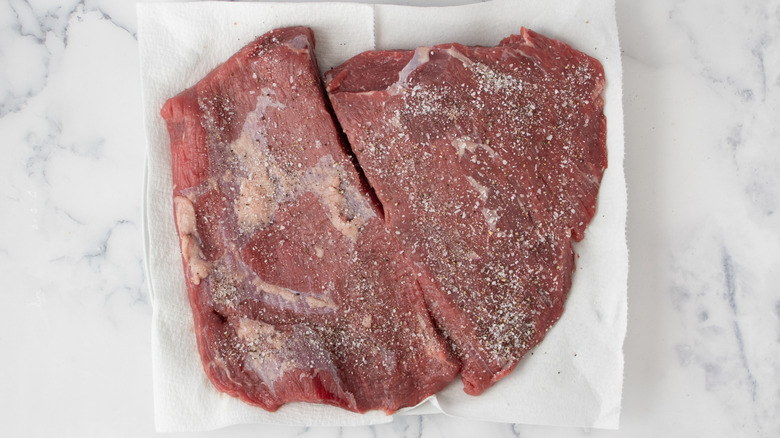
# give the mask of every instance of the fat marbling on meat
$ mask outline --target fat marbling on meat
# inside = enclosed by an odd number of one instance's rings
[[[571,283],[574,266],[573,241],[582,239],[586,226],[594,214],[600,181],[607,164],[602,92],[606,83],[600,62],[560,42],[523,28],[520,34],[505,38],[497,47],[469,47],[458,44],[446,44],[409,51],[373,51],[360,54],[326,74],[326,86],[333,108],[360,165],[383,207],[385,223],[425,275],[421,276],[425,299],[434,318],[462,364],[461,373],[466,393],[478,394],[509,373],[527,351],[539,342],[561,315]]]
[[[387,232],[380,207],[358,173],[328,109],[313,51],[314,39],[310,28],[277,29],[254,40],[192,87],[169,100],[161,111],[171,138],[174,209],[199,352],[208,377],[219,390],[272,411],[291,401],[323,402],[359,412],[375,409],[391,412],[418,403],[457,377],[459,366],[432,320],[421,291],[426,279],[396,235]]]

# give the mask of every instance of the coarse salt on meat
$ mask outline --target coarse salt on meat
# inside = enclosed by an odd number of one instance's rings
[[[443,337],[435,328],[422,295],[419,269],[405,253],[398,238],[385,232],[380,209],[357,172],[329,112],[313,52],[312,30],[301,27],[275,30],[253,41],[191,88],[168,101],[162,110],[171,138],[175,214],[200,355],[207,375],[219,390],[272,411],[291,401],[327,403],[354,411],[381,410],[391,413],[402,407],[416,405],[457,377],[459,363],[451,357]]]
[[[326,74],[326,87],[336,115],[348,138],[359,164],[384,207],[385,223],[412,252],[416,264],[425,271],[424,292],[431,312],[461,362],[464,390],[477,395],[514,369],[521,357],[540,341],[562,313],[574,266],[573,240],[581,240],[586,226],[594,214],[599,184],[606,165],[606,123],[603,113],[604,70],[598,61],[564,44],[525,29],[494,47],[467,47],[455,43],[408,51],[378,51],[362,53]]]

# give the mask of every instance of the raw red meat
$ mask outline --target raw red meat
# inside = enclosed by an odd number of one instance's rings
[[[513,369],[523,355],[541,340],[561,314],[570,285],[574,262],[572,240],[581,240],[586,226],[594,214],[599,183],[606,166],[606,125],[601,94],[605,84],[601,63],[566,45],[523,28],[521,34],[507,38],[496,47],[470,47],[448,44],[408,51],[365,52],[326,74],[326,85],[334,111],[369,182],[383,205],[385,223],[425,275],[420,276],[427,305],[461,362],[465,392],[477,395]]]
[[[415,404],[439,390],[458,375],[459,363],[451,357],[443,337],[435,328],[422,295],[423,272],[412,262],[410,250],[385,229],[381,210],[354,167],[328,110],[313,52],[313,34],[308,28],[274,30],[251,43],[191,88],[168,101],[162,110],[171,138],[175,215],[200,355],[209,378],[218,389],[271,411],[290,401],[323,402],[360,412],[375,409],[391,412]]]

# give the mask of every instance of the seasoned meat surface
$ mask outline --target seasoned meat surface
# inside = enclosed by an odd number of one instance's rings
[[[574,242],[582,239],[595,210],[600,181],[607,165],[606,122],[603,113],[604,72],[599,62],[563,43],[525,29],[494,47],[469,47],[458,44],[362,53],[327,73],[323,90],[314,54],[314,36],[307,27],[275,29],[253,41],[190,88],[169,100],[161,110],[171,138],[174,214],[200,355],[207,375],[219,390],[272,411],[291,401],[326,403],[354,411],[382,410],[388,413],[421,402],[461,375],[466,393],[477,395],[508,374],[561,316],[574,271]]]
[[[562,313],[574,269],[573,241],[582,239],[586,225],[594,215],[599,184],[606,165],[606,123],[603,113],[604,70],[598,61],[565,44],[525,29],[494,47],[468,47],[454,43],[420,48],[414,51],[378,51],[362,53],[327,73],[325,82],[334,111],[369,182],[383,207],[385,223],[424,273],[422,287],[429,309],[463,366],[461,371],[465,392],[477,395],[510,372],[528,350],[538,343]]]
[[[395,234],[387,233],[381,209],[358,173],[328,109],[313,52],[314,40],[311,29],[300,27],[275,30],[250,43],[191,88],[169,100],[161,111],[170,132],[174,190],[173,206],[200,354],[208,377],[219,390],[272,411],[291,401],[323,402],[359,412],[377,409],[390,413],[402,407],[414,405],[443,388],[458,375],[459,365],[432,320],[421,289],[430,281]]]

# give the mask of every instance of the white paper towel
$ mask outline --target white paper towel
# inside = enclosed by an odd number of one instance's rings
[[[594,1],[548,0],[501,0],[465,6],[428,8],[337,3],[236,3],[138,4],[138,28],[148,146],[145,209],[146,262],[153,307],[152,338],[156,427],[160,431],[188,431],[212,429],[232,424],[249,422],[304,425],[361,425],[392,421],[392,417],[376,412],[359,415],[329,406],[298,403],[286,405],[274,414],[250,406],[216,391],[205,376],[197,351],[173,219],[169,140],[159,111],[164,101],[190,86],[252,39],[274,28],[295,25],[311,26],[315,33],[317,58],[323,72],[362,51],[373,49],[410,49],[420,45],[456,42],[467,44],[493,45],[524,26],[565,42],[599,59],[605,67],[607,86],[605,93],[609,163],[600,191],[598,210],[581,243],[576,246],[577,268],[564,314],[540,345],[524,358],[512,374],[478,397],[465,395],[458,380],[422,406],[405,411],[403,415],[440,412],[464,418],[521,423],[616,428],[619,420],[623,370],[622,345],[626,328],[627,249],[625,239],[626,193],[622,163],[624,151],[621,92],[622,74],[613,0]]]

